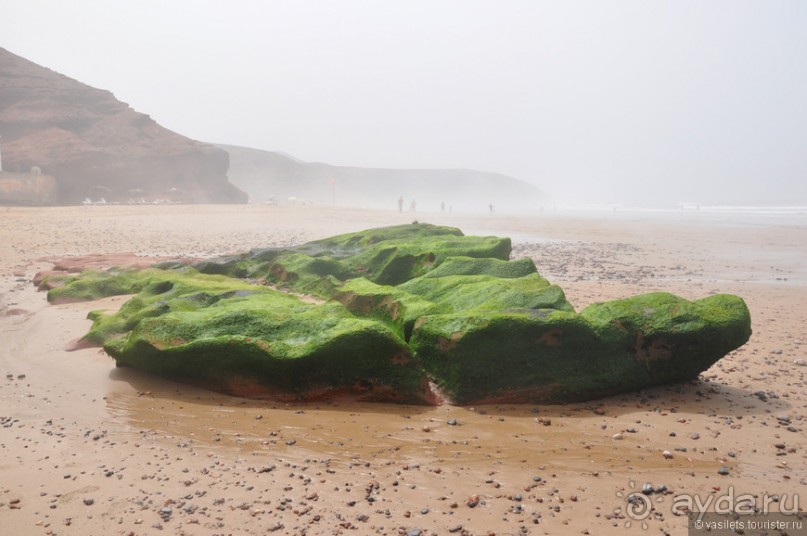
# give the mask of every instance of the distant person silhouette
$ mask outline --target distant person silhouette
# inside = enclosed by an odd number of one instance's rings
[[[409,212],[413,212],[412,213],[416,212],[416,202],[414,199],[410,202],[409,211]]]
[[[403,210],[404,200],[403,196],[400,196],[398,200],[398,205],[399,211],[401,214]]]
[[[489,204],[489,207],[490,213],[493,213],[494,209],[494,205],[493,204]]]
[[[445,212],[445,202],[441,202],[441,209],[440,207],[441,212]]]

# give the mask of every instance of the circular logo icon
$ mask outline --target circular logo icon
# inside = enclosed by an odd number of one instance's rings
[[[625,514],[628,519],[625,523],[626,528],[630,527],[634,521],[641,522],[642,529],[647,529],[649,525],[644,521],[650,516],[653,509],[652,501],[648,495],[640,491],[632,491],[636,486],[635,481],[629,481],[630,490],[622,491],[617,491],[616,496],[625,500]]]

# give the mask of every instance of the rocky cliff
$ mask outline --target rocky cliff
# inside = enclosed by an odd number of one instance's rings
[[[137,112],[118,100],[108,91],[93,88],[24,59],[0,47],[0,148],[3,171],[25,173],[37,165],[45,175],[54,177],[58,187],[56,202],[67,204],[80,202],[87,197],[96,198],[104,197],[107,201],[125,201],[129,199],[169,199],[182,202],[219,203],[247,202],[247,195],[231,184],[227,177],[229,161],[227,152],[213,146],[192,140],[164,128],[147,115]],[[40,204],[47,204],[50,200],[42,199]]]

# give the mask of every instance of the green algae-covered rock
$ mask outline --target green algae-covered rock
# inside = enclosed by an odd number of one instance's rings
[[[408,340],[415,322],[420,317],[442,312],[446,309],[440,304],[410,293],[398,287],[376,284],[363,278],[357,278],[348,281],[335,289],[332,294],[332,298],[340,302],[350,311],[357,316],[374,319],[383,322],[396,332],[403,340]]]
[[[320,288],[319,282],[324,277],[331,276],[341,281],[362,277],[379,284],[395,285],[425,274],[439,266],[449,257],[463,257],[508,262],[512,244],[508,238],[464,236],[459,229],[422,224],[396,226],[346,234],[304,244],[295,248],[271,249],[257,249],[248,254],[223,257],[196,263],[192,266],[203,273],[226,274],[236,277],[262,278],[271,283],[325,297],[329,296],[331,285]],[[525,271],[522,261],[514,270]]]
[[[425,404],[432,398],[423,371],[414,361],[406,344],[383,324],[355,317],[339,303],[315,304],[269,288],[226,277],[199,274],[192,270],[174,271],[145,270],[122,272],[118,271],[90,273],[59,290],[62,295],[86,295],[86,281],[97,283],[92,297],[140,291],[115,314],[92,311],[93,326],[84,340],[101,344],[120,366],[132,366],[169,378],[201,385],[221,392],[252,397],[270,397],[294,400],[347,396],[364,400],[377,400]]]
[[[665,293],[653,293],[615,302],[592,305],[579,314],[545,308],[521,312],[435,315],[421,318],[416,322],[410,344],[428,372],[452,401],[462,404],[504,402],[553,402],[588,399],[692,378],[730,351],[745,343],[750,335],[750,315],[741,298],[722,295],[691,302]]]
[[[455,256],[446,258],[444,262],[431,271],[426,273],[423,277],[442,277],[454,275],[485,275],[500,278],[517,278],[536,273],[537,270],[532,259],[526,258],[514,260],[501,260],[497,258],[477,258]]]
[[[87,293],[82,282],[93,281],[98,283],[90,294],[99,297],[136,293],[136,295],[123,304],[117,313],[108,316],[97,310],[89,313],[94,324],[84,339],[89,342],[101,344],[108,340],[124,335],[136,327],[145,318],[161,316],[172,311],[192,311],[213,305],[223,299],[233,299],[251,295],[267,293],[270,289],[223,276],[203,275],[191,270],[169,271],[152,269],[139,271],[135,270],[85,273],[85,277],[51,293],[56,295],[56,299]]]
[[[175,311],[141,320],[126,337],[108,341],[103,348],[122,365],[129,365],[180,381],[186,381],[231,394],[256,397],[268,396],[287,399],[314,399],[347,396],[364,400],[422,403],[429,401],[428,384],[420,368],[415,363],[406,344],[381,323],[356,318],[337,302],[314,306],[277,291],[221,300],[207,307],[186,311]]]
[[[456,228],[415,224],[350,233],[289,248],[271,248],[199,262],[190,267],[164,262],[159,269],[87,272],[64,279],[48,296],[52,301],[73,301],[119,294],[135,294],[117,313],[92,312],[93,327],[84,339],[102,346],[122,366],[133,366],[173,379],[190,382],[232,394],[300,400],[349,396],[353,398],[432,404],[438,396],[429,390],[429,382],[438,385],[440,396],[460,404],[495,402],[557,402],[581,400],[693,378],[727,353],[745,343],[750,335],[750,317],[743,300],[726,294],[691,302],[663,292],[592,305],[577,314],[560,288],[541,277],[531,259],[510,260],[510,239],[494,237],[466,237]]]
[[[447,310],[452,312],[489,311],[499,311],[515,309],[554,309],[568,311],[573,311],[572,306],[566,301],[564,293],[558,286],[549,284],[547,280],[535,273],[519,278],[500,278],[484,275],[450,276],[440,277],[424,277],[411,280],[399,286],[400,289],[440,304]]]
[[[48,291],[47,300],[53,303],[65,303],[95,300],[110,296],[132,294],[139,292],[146,285],[147,277],[136,269],[117,269],[113,268],[105,272],[90,270],[74,275],[62,278],[61,283]]]

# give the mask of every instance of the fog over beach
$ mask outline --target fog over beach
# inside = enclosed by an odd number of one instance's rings
[[[705,535],[689,526],[691,512],[709,511],[725,518],[749,496],[761,520],[807,511],[807,212],[807,3],[795,1],[406,1],[204,1],[3,0],[0,4],[0,434],[0,535],[438,535]],[[417,405],[358,402],[348,396],[312,401],[244,398],[173,381],[117,362],[84,338],[97,318],[140,300],[126,294],[89,301],[49,302],[43,274],[91,277],[81,271],[148,265],[167,258],[187,263],[265,248],[283,250],[335,235],[416,222],[459,229],[467,236],[511,238],[510,256],[561,289],[571,316],[594,304],[659,292],[693,301],[728,294],[741,297],[751,314],[751,339],[690,380],[581,402]],[[342,307],[332,295],[302,294],[267,260],[268,274],[237,281],[251,290],[191,295],[191,305],[281,289],[307,305]],[[655,310],[631,311],[646,321],[620,352],[649,371],[668,349],[643,339]],[[527,360],[506,371],[507,357],[496,347],[481,384],[536,368]],[[673,309],[677,329],[703,329],[705,346],[720,338],[708,314],[687,316]],[[443,262],[432,253],[405,257],[407,244],[398,244],[406,266],[431,269]],[[170,299],[158,295],[143,318],[165,322]],[[547,306],[493,311],[543,319],[554,313]],[[339,265],[320,243],[307,251],[320,266]],[[453,328],[434,346],[449,353],[465,334]],[[562,345],[530,331],[525,347]],[[414,352],[393,355],[392,364],[419,364]],[[423,390],[439,394],[436,377],[421,374]],[[323,288],[344,283],[332,274],[317,274]],[[132,332],[121,330],[105,341],[120,342]],[[397,335],[408,352],[411,334]],[[617,318],[607,326],[629,331]]]
[[[107,90],[166,127],[194,139],[286,153],[304,161],[375,168],[466,169],[500,173],[537,186],[560,205],[611,204],[670,208],[682,202],[705,205],[807,205],[806,109],[802,97],[807,91],[807,6],[798,1],[756,2],[553,2],[419,1],[391,4],[362,1],[240,2],[72,2],[7,0],[0,20],[2,47],[89,85]]]

